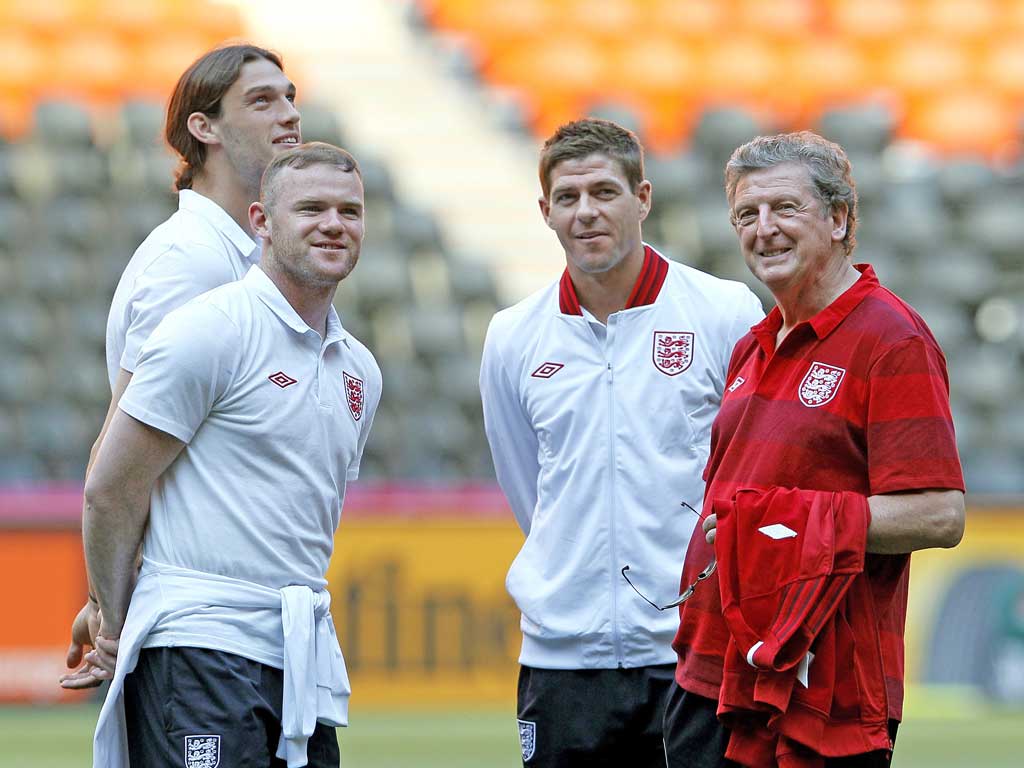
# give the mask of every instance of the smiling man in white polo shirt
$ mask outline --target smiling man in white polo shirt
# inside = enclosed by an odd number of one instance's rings
[[[271,765],[275,756],[292,765],[338,766],[338,748],[333,726],[347,724],[348,680],[330,616],[325,577],[348,480],[354,479],[381,391],[380,370],[368,350],[344,330],[331,303],[338,284],[356,266],[363,234],[363,189],[358,167],[348,152],[315,142],[278,155],[266,169],[261,201],[250,206],[252,228],[265,244],[260,263],[240,281],[209,292],[168,315],[145,344],[86,485],[85,545],[88,567],[102,611],[97,658],[109,672],[117,655],[114,679],[97,728],[93,765],[114,768],[131,765]],[[142,540],[143,567],[136,581],[135,554]]]
[[[711,424],[721,401],[732,346],[764,313],[748,288],[669,261],[643,242],[640,229],[653,201],[651,183],[644,179],[642,149],[634,134],[606,120],[587,119],[562,126],[545,144],[540,161],[541,212],[564,248],[567,268],[559,281],[495,316],[487,333],[480,376],[485,422],[498,480],[527,539],[508,574],[507,587],[522,612],[523,636],[517,712],[523,761],[528,767],[663,766],[662,717],[665,698],[673,681],[675,612],[659,613],[631,590],[619,571],[628,564],[637,583],[663,600],[673,595],[695,518],[679,502],[699,507],[704,489],[701,474],[708,455]]]
[[[294,104],[296,88],[283,71],[280,57],[271,51],[247,43],[216,48],[203,54],[181,75],[170,98],[165,125],[165,138],[180,160],[175,182],[179,209],[148,236],[125,267],[112,300],[106,331],[106,354],[111,400],[102,430],[91,451],[90,467],[120,399],[132,376],[140,348],[165,315],[201,293],[242,277],[259,259],[259,249],[249,226],[248,207],[259,195],[260,178],[271,158],[300,142],[300,118]],[[65,688],[85,688],[99,685],[105,673],[88,663],[80,667],[85,647],[92,644],[99,613],[91,599],[75,619],[66,664],[74,670],[60,680]]]

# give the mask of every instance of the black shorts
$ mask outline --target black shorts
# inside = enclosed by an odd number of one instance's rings
[[[685,691],[673,682],[666,707],[664,724],[666,759],[667,768],[740,768],[738,764],[724,758],[729,739],[729,730],[722,725],[716,716],[717,702]],[[824,763],[825,768],[889,768],[892,752],[880,750],[868,753],[838,758],[827,758]],[[890,739],[895,743],[898,721],[889,720]]]
[[[518,721],[523,763],[527,768],[598,768],[602,767],[665,768],[662,726],[665,697],[673,680],[674,664],[625,669],[555,670],[521,667],[518,688]]]
[[[275,757],[281,731],[283,671],[230,653],[199,648],[177,647],[142,649],[135,671],[125,677],[124,698],[131,768],[195,768],[218,765],[222,768],[285,768],[286,762]],[[307,748],[310,768],[337,768],[340,760],[336,729],[318,722]]]

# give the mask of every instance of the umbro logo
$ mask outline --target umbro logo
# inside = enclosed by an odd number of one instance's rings
[[[551,362],[545,362],[536,369],[531,375],[533,377],[546,379],[550,378],[564,367],[564,364]]]
[[[294,384],[297,383],[297,380],[289,376],[282,371],[279,371],[267,377],[269,380],[281,388],[285,388]]]
[[[785,525],[780,523],[776,523],[758,528],[758,531],[775,540],[797,537],[798,533]]]

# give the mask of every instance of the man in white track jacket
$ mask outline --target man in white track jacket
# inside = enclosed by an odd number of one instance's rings
[[[622,577],[624,565],[637,587],[664,602],[673,597],[695,517],[681,503],[700,509],[711,425],[722,396],[732,347],[763,315],[760,303],[747,287],[669,261],[641,240],[641,225],[651,208],[652,186],[643,176],[642,150],[634,134],[608,121],[589,119],[563,125],[545,144],[540,160],[541,212],[565,249],[566,269],[559,281],[494,316],[485,341],[480,381],[486,429],[498,480],[527,539],[508,573],[507,586],[522,613],[523,638],[518,698],[519,730],[524,766],[664,766],[662,723],[664,700],[672,681],[675,657],[670,645],[678,622],[674,611],[660,613],[642,600]]]

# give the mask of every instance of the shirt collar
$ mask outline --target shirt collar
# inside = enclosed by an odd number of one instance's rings
[[[644,244],[644,260],[639,274],[626,304],[625,309],[653,304],[659,294],[669,269],[668,261],[651,246]],[[582,316],[582,311],[567,267],[559,282],[559,307],[562,314]]]
[[[880,287],[880,283],[872,267],[868,264],[855,264],[855,268],[862,274],[855,283],[830,304],[806,321],[819,340],[829,335],[871,292]],[[777,304],[761,322],[752,327],[751,331],[762,348],[769,354],[774,351],[777,335],[782,325],[782,314]]]
[[[242,280],[274,313],[283,322],[298,334],[317,333],[298,314],[271,279],[258,265],[253,265]],[[324,341],[324,345],[346,340],[347,335],[341,323],[340,318],[335,308],[330,306],[327,318],[327,335]]]
[[[211,199],[190,189],[179,190],[179,209],[194,213],[210,223],[221,233],[226,236],[245,259],[254,263],[258,259],[259,249],[257,244],[222,207]]]

